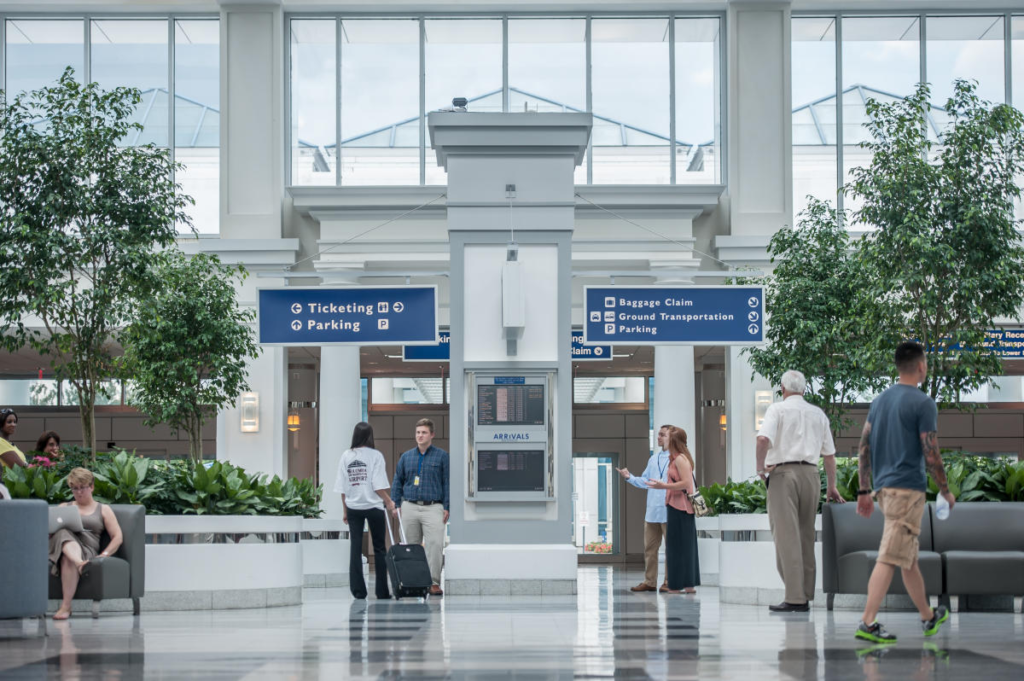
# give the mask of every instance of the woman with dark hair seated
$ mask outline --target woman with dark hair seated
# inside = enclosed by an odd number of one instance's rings
[[[334,491],[341,494],[344,507],[344,522],[349,525],[350,545],[350,589],[356,599],[366,599],[367,590],[362,570],[362,541],[364,529],[364,522],[369,524],[375,559],[375,592],[378,599],[390,599],[385,561],[385,537],[387,517],[385,507],[390,514],[395,508],[390,496],[390,485],[387,479],[385,462],[382,453],[375,449],[372,425],[361,421],[354,428],[351,448],[342,454]]]
[[[10,442],[18,426],[18,417],[12,408],[0,409],[0,472],[5,467],[10,468],[17,466],[26,467],[27,463],[26,457],[19,448]]]
[[[51,460],[59,460],[63,458],[63,453],[60,449],[61,440],[59,434],[54,431],[47,431],[42,434],[37,441],[34,451],[39,452]]]

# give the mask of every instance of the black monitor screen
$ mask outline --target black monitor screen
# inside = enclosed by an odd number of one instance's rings
[[[478,426],[517,426],[544,425],[544,385],[496,385],[487,384],[478,386]]]
[[[525,492],[544,491],[545,471],[545,452],[541,450],[481,450],[478,454],[478,492]]]

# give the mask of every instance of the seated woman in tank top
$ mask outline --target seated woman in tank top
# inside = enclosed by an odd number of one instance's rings
[[[98,557],[112,556],[122,544],[122,532],[112,509],[107,505],[99,503],[93,498],[94,476],[89,470],[80,467],[72,470],[68,476],[67,481],[75,500],[60,506],[73,505],[77,507],[82,518],[83,532],[75,533],[63,528],[51,535],[49,542],[49,558],[52,574],[61,576],[62,586],[62,603],[53,617],[56,621],[67,619],[71,616],[72,601],[80,579],[87,572],[89,562]],[[110,543],[101,551],[100,541],[104,529],[110,537]]]

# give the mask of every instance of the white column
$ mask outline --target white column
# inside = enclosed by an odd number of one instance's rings
[[[282,9],[277,2],[249,5],[227,5],[221,11],[221,196],[220,233],[222,238],[273,239],[281,238],[281,208],[284,188],[283,169],[284,140],[283,53],[284,31]]]
[[[362,419],[359,347],[321,347],[320,383],[319,482],[324,485],[324,494],[321,506],[324,510],[324,518],[341,518],[343,510],[340,494],[333,492],[341,454],[350,446],[354,426]]]
[[[695,376],[694,351],[693,346],[656,346],[654,368],[654,426],[655,430],[666,424],[676,425],[686,431],[690,450],[698,453],[699,460],[699,447],[695,440],[696,427]]]
[[[232,407],[219,412],[217,419],[217,460],[226,460],[245,469],[247,473],[263,473],[282,476],[286,475],[287,359],[286,348],[264,346],[260,356],[250,361],[248,381],[251,390],[259,395],[259,431],[254,433],[243,433],[240,429],[240,397]]]
[[[749,3],[732,2],[728,11],[729,45],[729,97],[728,124],[729,156],[728,189],[730,209],[730,236],[769,236],[786,224],[792,224],[792,133],[790,43],[790,2]]]
[[[727,469],[728,477],[737,482],[756,474],[756,396],[759,391],[772,391],[772,387],[768,381],[755,373],[741,347],[729,346],[726,350],[726,402],[727,428]]]

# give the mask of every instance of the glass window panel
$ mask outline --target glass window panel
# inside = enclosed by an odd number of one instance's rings
[[[425,21],[425,88],[426,108],[428,112],[451,107],[452,98],[467,97],[470,111],[502,111],[502,24],[500,20],[456,20],[440,19]],[[427,153],[426,184],[445,184],[447,180],[445,170],[437,166],[432,153]]]
[[[508,24],[509,46],[509,67],[510,111],[570,112],[586,110],[586,22],[582,19],[510,19]],[[587,161],[585,157],[582,164],[575,169],[576,184],[585,184]]]
[[[175,160],[186,166],[174,176],[181,189],[197,202],[189,210],[194,226],[199,233],[215,234],[219,232],[219,110],[220,106],[219,53],[219,21],[214,20],[175,21]]]
[[[836,65],[835,18],[795,18],[792,22],[792,62],[793,211],[795,220],[799,220],[799,214],[806,208],[808,195],[836,204],[838,195],[836,136]]]
[[[579,404],[640,404],[645,402],[645,385],[647,381],[646,377],[611,377],[587,376],[574,378],[574,403]]]
[[[1011,66],[1012,88],[1012,105],[1018,109],[1024,110],[1024,16],[1013,16],[1011,22]],[[1018,219],[1024,218],[1024,203],[1019,198],[1016,202]]]
[[[670,180],[669,135],[669,101],[668,19],[593,19],[592,24],[592,90],[594,115],[601,118],[602,135],[598,136],[596,128],[593,140],[593,182],[603,184],[623,184],[640,183],[667,184]],[[646,133],[637,144],[629,145],[630,130]]]
[[[960,17],[927,17],[927,77],[932,86],[932,102],[943,107],[953,91],[953,81],[957,78],[969,79],[978,81],[977,93],[981,98],[997,103],[1005,102],[1004,61],[1004,26],[1002,17],[984,16],[964,16]]]
[[[336,185],[336,151],[337,125],[336,68],[337,60],[335,20],[303,20],[290,21],[291,121],[291,183],[296,186],[323,185]]]
[[[160,146],[169,146],[168,124],[168,25],[166,19],[158,20],[111,20],[91,21],[91,78],[106,90],[121,86],[138,88],[142,94],[142,99],[133,118],[143,125],[143,131],[132,131],[122,143],[131,145],[151,143]]]
[[[57,80],[67,66],[72,66],[80,83],[84,78],[84,22],[80,20],[25,20],[19,19],[6,21],[6,91],[12,96],[21,92],[34,90]]]
[[[704,184],[720,182],[721,137],[720,120],[720,32],[719,19],[678,19],[675,26],[676,160],[676,181],[680,184]]]
[[[844,18],[842,26],[843,38],[843,129],[844,183],[849,182],[852,168],[865,166],[870,163],[870,154],[856,145],[870,134],[863,126],[866,121],[865,101],[868,97],[882,100],[911,95],[920,79],[920,18],[891,16]],[[845,202],[846,209],[857,210],[860,200],[847,196]]]
[[[370,386],[372,399],[374,405],[397,404],[443,404],[443,386],[441,377],[415,378],[388,378],[372,377]]]
[[[419,184],[419,22],[408,20],[347,20],[342,23],[342,98],[341,113],[342,143],[341,160],[342,184],[357,185]]]

